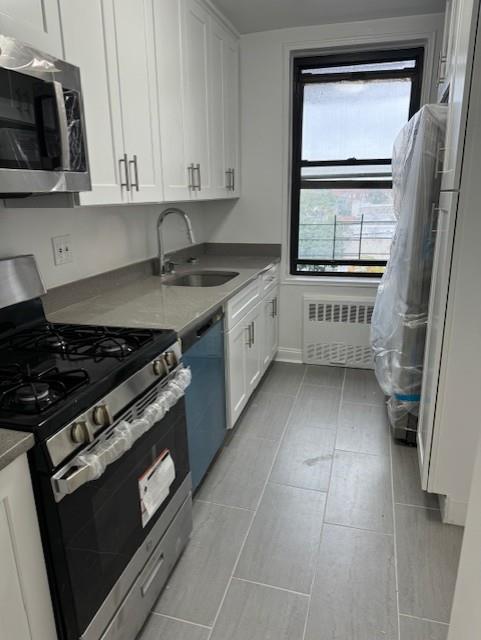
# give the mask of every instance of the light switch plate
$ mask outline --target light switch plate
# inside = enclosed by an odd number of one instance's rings
[[[69,235],[65,235],[61,236],[57,236],[52,238],[52,242],[54,255],[54,260],[56,267],[64,264],[71,263],[73,259],[72,251],[71,236]]]

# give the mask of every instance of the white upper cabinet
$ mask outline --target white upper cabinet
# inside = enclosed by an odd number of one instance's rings
[[[238,168],[239,144],[238,136],[239,124],[239,77],[238,44],[236,37],[198,0],[155,0],[154,5],[161,145],[164,196],[166,201],[205,200],[238,196],[238,190],[232,189],[233,182],[226,170]]]
[[[63,57],[59,14],[57,0],[2,0],[0,10],[0,34],[14,37],[21,41],[25,42],[36,48],[59,58]]]
[[[443,175],[441,189],[449,191],[459,189],[469,97],[472,69],[472,64],[479,7],[477,0],[452,0],[452,6],[450,10],[449,29],[445,68],[448,97],[448,117],[445,146],[442,168]]]
[[[163,200],[156,82],[153,19],[151,0],[95,0],[85,3],[81,0],[60,0],[60,6],[66,59],[80,67],[83,91],[92,186],[92,191],[78,194],[80,203],[85,205],[142,202],[159,202]]]
[[[240,84],[239,41],[228,34],[224,44],[223,75],[224,115],[224,163],[225,185],[231,197],[238,197],[240,193]]]
[[[211,79],[211,123],[212,171],[215,195],[220,198],[235,197],[239,195],[239,58],[239,48],[238,41],[221,25],[217,21],[213,21],[211,37],[211,66],[212,70]]]
[[[158,102],[161,133],[161,150],[164,196],[166,201],[185,201],[191,199],[190,181],[192,177],[188,165],[192,160],[187,160],[184,112],[186,100],[184,85],[182,57],[182,37],[181,28],[183,7],[180,0],[155,0],[154,5],[154,22],[156,46]]]
[[[83,94],[90,168],[92,181],[92,191],[79,194],[81,204],[118,204],[129,201],[129,193],[120,186],[125,176],[125,168],[120,165],[124,152],[122,121],[115,41],[115,26],[112,13],[103,14],[103,2],[98,0],[85,3],[81,0],[61,0],[60,5],[66,58],[72,63],[80,67]],[[88,47],[85,36],[88,32]]]
[[[159,119],[157,102],[153,13],[152,0],[110,0],[109,4],[114,12],[116,32],[117,51],[125,151],[128,159],[128,170],[132,202],[160,202],[163,198],[160,159]]]
[[[183,0],[183,34],[184,83],[186,100],[185,119],[185,129],[187,144],[188,157],[193,166],[192,195],[197,198],[212,198],[211,150],[210,111],[212,107],[212,97],[209,81],[209,76],[212,71],[209,61],[211,29],[209,12],[195,0]]]

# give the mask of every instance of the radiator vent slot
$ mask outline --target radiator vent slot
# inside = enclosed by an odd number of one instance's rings
[[[306,296],[304,300],[303,329],[303,358],[306,363],[314,364],[366,368],[373,368],[373,357],[370,345],[370,328],[374,306],[374,302],[370,300],[330,300],[323,298],[314,298]]]
[[[310,322],[329,322],[359,324],[370,324],[374,307],[374,304],[344,303],[337,303],[317,302],[319,303],[310,302],[308,305],[308,317]]]

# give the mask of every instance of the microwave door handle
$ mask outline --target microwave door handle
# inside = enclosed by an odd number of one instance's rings
[[[61,159],[59,169],[64,170],[70,170],[71,166],[70,151],[69,136],[67,116],[63,87],[61,83],[57,81],[53,81],[54,93],[58,116],[61,153]]]

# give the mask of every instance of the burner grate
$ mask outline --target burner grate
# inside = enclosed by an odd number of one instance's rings
[[[57,367],[49,368],[39,373],[33,373],[27,368],[23,372],[19,365],[13,365],[0,368],[0,409],[18,414],[39,414],[45,411],[74,392],[80,387],[87,384],[90,379],[88,373],[83,369],[79,369],[61,372]]]
[[[125,359],[128,355],[136,351],[153,339],[153,332],[146,329],[131,329],[54,324],[46,323],[40,327],[30,330],[23,331],[11,338],[8,343],[9,348],[15,350],[54,353],[67,360],[93,359],[95,361],[99,361],[105,358]]]

